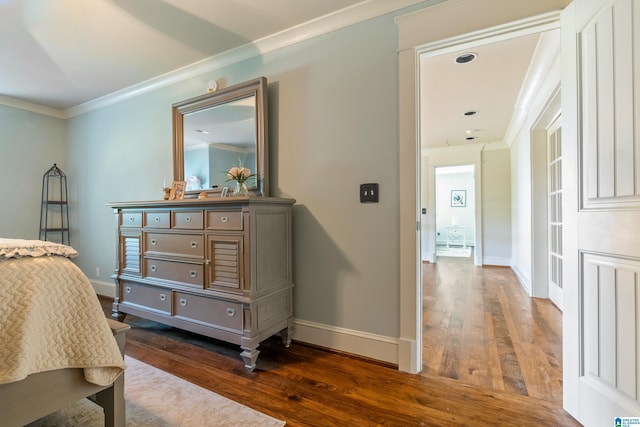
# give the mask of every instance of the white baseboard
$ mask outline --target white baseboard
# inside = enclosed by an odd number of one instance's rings
[[[107,296],[112,298],[115,297],[115,284],[112,282],[107,282],[92,280],[91,283],[94,289],[98,295]]]
[[[399,339],[364,332],[337,327],[301,320],[294,320],[295,328],[293,339],[303,342],[324,347],[394,364],[398,364]],[[114,298],[115,294],[115,284],[95,280],[91,282],[97,294]],[[410,371],[416,369],[413,365],[404,369]]]
[[[293,334],[293,339],[299,341],[361,356],[394,364],[398,364],[398,356],[399,340],[395,338],[354,330],[321,324],[299,319],[295,319],[295,330]]]
[[[404,372],[415,374],[419,373],[422,369],[422,365],[421,360],[418,359],[418,351],[417,341],[400,338],[399,341],[398,355],[399,354],[398,370]]]
[[[511,259],[507,258],[493,257],[489,257],[485,256],[484,258],[483,256],[483,265],[494,266],[501,266],[510,267],[511,265]]]
[[[527,294],[530,296],[532,295],[531,290],[531,278],[526,275],[516,266],[512,265],[511,267],[515,274],[522,287],[526,290]]]

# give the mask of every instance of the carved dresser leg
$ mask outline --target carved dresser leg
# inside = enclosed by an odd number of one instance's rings
[[[241,355],[244,362],[246,368],[252,371],[254,371],[256,367],[256,363],[260,352],[257,347],[251,348],[240,347],[244,349]]]
[[[285,347],[289,347],[291,343],[292,336],[295,328],[293,319],[291,318],[292,319],[288,319],[288,324],[286,328],[281,331],[280,330],[280,335],[283,341],[283,343]]]

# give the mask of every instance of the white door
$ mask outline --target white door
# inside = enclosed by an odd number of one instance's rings
[[[563,332],[564,404],[566,409],[587,426],[616,426],[615,417],[640,417],[640,96],[640,0],[576,0],[563,11],[563,72],[562,93],[563,115],[563,142],[564,290]]]
[[[560,117],[554,121],[547,131],[547,153],[548,161],[547,165],[548,185],[548,216],[549,220],[548,225],[548,295],[555,305],[562,310],[562,278],[563,266],[562,223],[562,155]]]

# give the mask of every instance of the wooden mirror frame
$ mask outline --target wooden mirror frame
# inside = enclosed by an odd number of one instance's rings
[[[174,181],[184,181],[184,133],[183,120],[185,115],[208,108],[213,107],[255,95],[256,99],[256,174],[255,185],[248,185],[247,188],[252,195],[268,197],[269,187],[268,159],[267,98],[267,81],[265,77],[258,78],[210,93],[176,103],[172,105],[173,127],[173,159]],[[185,192],[187,196],[196,195],[203,191],[212,194],[222,194],[222,188],[195,190]]]

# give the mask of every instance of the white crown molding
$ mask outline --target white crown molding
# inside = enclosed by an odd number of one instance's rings
[[[560,58],[560,31],[542,33],[535,51],[516,102],[513,115],[505,133],[504,142],[511,147],[527,121],[531,113],[538,114],[538,109],[542,108],[541,101],[546,103],[547,99],[540,99],[540,94],[551,94],[559,84],[561,79]]]
[[[148,92],[182,81],[261,55],[352,25],[363,21],[420,3],[424,0],[366,0],[352,6],[293,27],[225,52],[131,86],[104,96],[64,110],[65,117],[70,118],[129,99]]]
[[[57,118],[63,119],[67,118],[64,112],[61,110],[22,100],[6,96],[0,95],[0,105],[5,105],[14,108],[24,110],[49,116]]]

